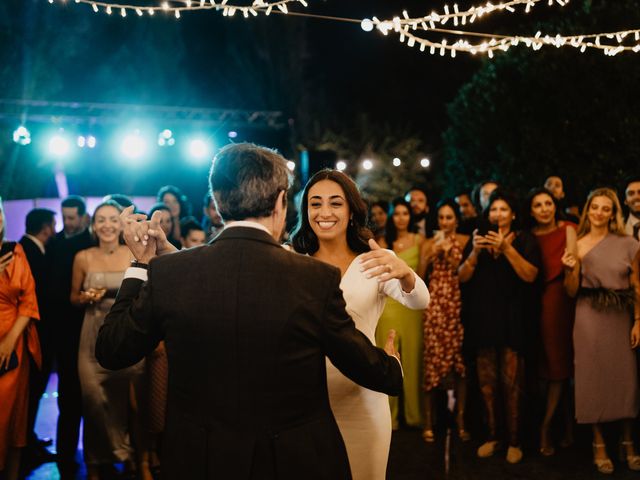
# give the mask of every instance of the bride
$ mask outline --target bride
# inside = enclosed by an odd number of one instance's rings
[[[293,249],[335,266],[342,271],[341,285],[347,310],[359,329],[375,344],[375,330],[387,296],[412,309],[421,310],[428,306],[429,293],[425,284],[404,261],[400,259],[391,251],[380,248],[372,238],[372,234],[366,227],[367,209],[355,183],[346,175],[336,170],[323,170],[314,175],[306,185],[302,193],[298,224],[292,236]],[[354,480],[381,480],[385,478],[391,435],[391,415],[387,396],[359,386],[344,376],[327,359],[327,372],[330,403],[345,443]]]

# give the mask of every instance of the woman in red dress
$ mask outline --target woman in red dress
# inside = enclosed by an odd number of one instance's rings
[[[430,269],[429,288],[433,298],[425,312],[424,335],[424,363],[425,419],[423,438],[428,443],[435,441],[433,429],[433,410],[432,391],[438,387],[449,386],[456,389],[456,421],[460,438],[464,441],[471,439],[464,426],[464,414],[466,398],[465,366],[462,355],[463,327],[461,321],[461,295],[458,277],[458,269],[462,256],[462,252],[470,238],[456,232],[460,217],[457,206],[453,200],[443,200],[438,204],[437,211],[439,230],[434,237],[425,242],[421,252]]]
[[[35,285],[26,256],[19,242],[13,247],[13,251],[0,257],[0,475],[7,480],[13,480],[18,478],[21,448],[26,447],[27,435],[28,387],[29,379],[29,353],[39,368],[41,363],[40,348],[36,330],[31,320],[39,320],[39,315],[35,291]],[[4,215],[0,205],[0,245],[4,244]],[[17,367],[7,370],[10,365],[13,351],[17,356],[18,362]]]
[[[535,237],[540,248],[542,264],[542,289],[540,319],[540,336],[541,342],[540,363],[540,376],[548,382],[545,414],[540,431],[540,453],[545,456],[553,455],[555,451],[549,435],[549,427],[566,385],[573,374],[573,321],[575,314],[575,302],[567,295],[563,285],[564,277],[564,268],[561,260],[567,245],[567,238],[576,237],[575,229],[576,225],[570,222],[559,220],[559,212],[557,202],[550,191],[544,188],[535,188],[529,193],[526,205],[529,211],[528,226]],[[564,423],[566,428],[563,444],[571,444],[573,422],[570,408],[571,402],[567,400]]]

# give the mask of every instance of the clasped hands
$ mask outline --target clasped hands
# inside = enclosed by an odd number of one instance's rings
[[[510,232],[505,236],[499,231],[488,231],[486,235],[479,235],[477,228],[473,233],[473,248],[477,251],[484,249],[492,249],[496,252],[504,252],[512,243],[515,238],[515,232]]]
[[[168,241],[166,236],[160,225],[161,212],[155,212],[149,221],[146,214],[134,213],[134,207],[131,206],[124,209],[120,215],[123,227],[123,234],[124,240],[127,246],[136,260],[143,263],[147,263],[156,256],[176,251],[176,248]]]

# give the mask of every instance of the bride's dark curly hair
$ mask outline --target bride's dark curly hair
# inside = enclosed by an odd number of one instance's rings
[[[312,186],[323,180],[329,180],[338,184],[344,192],[351,216],[346,233],[348,246],[353,251],[359,254],[370,250],[368,240],[374,236],[367,226],[367,206],[360,194],[358,187],[352,179],[341,171],[330,169],[323,169],[314,175],[307,183],[302,193],[298,213],[298,222],[291,236],[291,242],[294,250],[299,253],[312,255],[319,249],[318,239],[311,227],[308,216],[308,194]]]

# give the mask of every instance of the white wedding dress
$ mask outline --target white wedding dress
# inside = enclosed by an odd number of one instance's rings
[[[347,378],[327,359],[327,375],[330,404],[346,446],[352,474],[354,480],[385,480],[392,428],[389,403],[387,395],[367,389],[356,384]],[[356,257],[345,272],[340,285],[346,304],[346,309],[355,323],[356,327],[368,337],[375,346],[375,329],[383,310],[387,295],[409,308],[417,310],[425,309],[429,301],[429,292],[424,282],[417,275],[414,290],[408,294],[403,292],[399,281],[395,279],[380,285],[376,279],[367,279],[360,269],[359,257]]]

